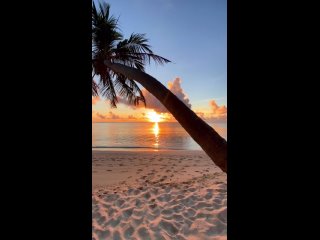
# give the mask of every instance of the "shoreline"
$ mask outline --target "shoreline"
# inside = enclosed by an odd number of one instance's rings
[[[110,152],[114,153],[121,152],[144,152],[174,152],[174,151],[190,153],[198,152],[201,153],[206,153],[202,150],[194,149],[195,150],[176,149],[160,148],[156,148],[148,147],[150,148],[144,147],[92,147],[92,153],[96,152]]]
[[[213,174],[221,181],[226,181],[226,174],[221,171],[206,154],[203,150],[153,150],[145,149],[132,151],[126,150],[93,150],[92,153],[93,159],[92,170],[93,174],[92,179],[92,185],[93,189],[97,186],[128,185],[139,185],[150,182],[154,183],[161,182],[167,183],[172,182],[177,183],[190,180],[192,178],[202,177],[207,174]]]

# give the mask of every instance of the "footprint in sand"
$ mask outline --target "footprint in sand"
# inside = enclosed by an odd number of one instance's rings
[[[164,176],[158,181],[161,182],[165,181],[168,177],[166,176]]]

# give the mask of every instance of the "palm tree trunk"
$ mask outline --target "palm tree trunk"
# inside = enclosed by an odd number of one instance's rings
[[[223,169],[221,171],[227,172],[227,141],[219,135],[215,130],[199,117],[188,107],[160,82],[151,76],[134,68],[129,67],[121,64],[104,61],[105,65],[113,71],[124,75],[128,78],[137,81],[160,101],[175,118],[189,134],[202,148],[219,168]]]

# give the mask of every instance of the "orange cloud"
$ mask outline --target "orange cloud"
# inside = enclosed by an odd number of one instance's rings
[[[215,101],[216,100],[211,100],[209,103],[211,107],[212,111],[215,116],[227,115],[227,110],[226,106],[223,106],[225,105],[219,107]]]
[[[99,114],[101,113],[97,112],[96,115],[99,119],[106,119],[107,117],[107,115]]]
[[[110,111],[108,117],[110,119],[120,119],[120,116],[115,114]]]
[[[210,121],[221,122],[226,122],[227,120],[227,107],[223,105],[219,107],[215,100],[211,100],[210,102],[209,100],[210,111],[208,112],[195,112],[198,116],[204,120]]]
[[[96,117],[97,115],[98,119],[104,120],[109,119],[120,119],[120,116],[115,114],[110,111],[108,114],[102,114],[98,112],[96,112]]]
[[[227,107],[225,105],[219,106],[218,105],[215,101],[216,100],[211,100],[209,103],[209,104],[211,107],[211,119],[217,121],[226,121],[227,119]]]

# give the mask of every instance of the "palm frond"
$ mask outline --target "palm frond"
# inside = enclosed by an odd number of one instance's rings
[[[99,96],[99,89],[97,84],[92,78],[92,96],[96,97]]]
[[[98,87],[100,95],[104,98],[110,101],[111,105],[111,107],[116,107],[116,103],[118,102],[116,92],[114,88],[113,77],[113,73],[111,73],[105,69],[103,70],[105,71],[99,71],[99,83]]]
[[[144,104],[145,106],[145,99],[142,93],[142,92],[133,80],[127,79],[124,75],[120,74],[117,74],[115,80],[114,79],[115,88],[119,95],[119,96],[128,101],[129,104],[132,104],[136,106],[139,105],[139,101],[142,101]]]
[[[148,39],[146,39],[144,34],[131,34],[130,38],[119,42],[114,50],[113,49],[114,54],[112,58],[113,61],[122,63],[129,66],[134,67],[144,72],[144,66],[148,61],[149,65],[152,59],[157,64],[163,65],[162,64],[170,62],[170,60],[154,54],[151,48],[148,44]]]
[[[122,98],[126,99],[131,104],[138,105],[141,100],[146,107],[146,101],[139,87],[134,80],[128,78],[121,74],[114,72],[106,66],[104,65],[104,61],[108,60],[112,62],[121,64],[132,67],[144,72],[145,70],[145,65],[153,61],[157,64],[164,64],[171,61],[153,53],[147,39],[144,34],[139,34],[133,33],[128,39],[124,39],[118,27],[118,19],[110,15],[110,5],[106,3],[103,4],[99,3],[98,8],[93,1],[92,4],[92,67],[93,71],[98,77],[98,84],[93,81],[92,84],[92,96],[100,95],[110,101],[111,107],[116,107],[117,103],[118,103],[117,94]]]

